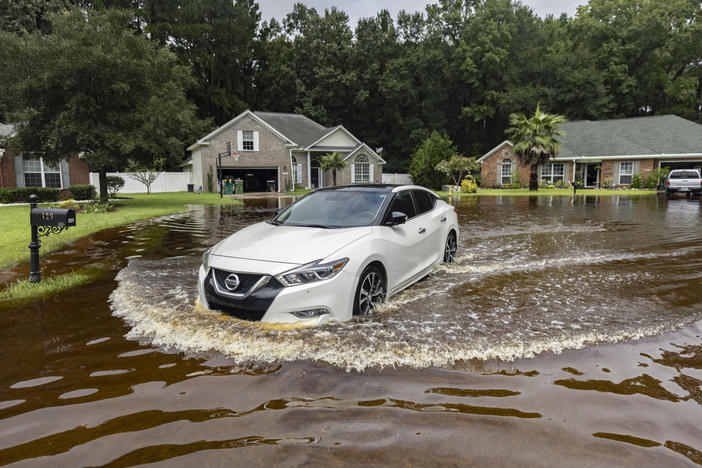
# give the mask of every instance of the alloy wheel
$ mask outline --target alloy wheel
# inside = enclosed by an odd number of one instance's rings
[[[358,295],[358,308],[361,315],[369,315],[378,305],[384,301],[385,297],[385,289],[383,277],[376,271],[370,271],[363,277]]]
[[[443,262],[450,263],[454,263],[455,261],[457,249],[457,241],[455,233],[451,232],[448,237],[445,245],[444,258]]]

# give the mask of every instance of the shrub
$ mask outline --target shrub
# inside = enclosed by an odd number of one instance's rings
[[[614,181],[613,177],[610,176],[605,178],[602,184],[603,187],[607,189],[611,189],[614,185]]]
[[[122,177],[116,176],[107,176],[107,186],[108,196],[111,198],[115,198],[120,190],[124,187],[125,181]]]
[[[648,189],[655,189],[657,186],[658,182],[658,178],[653,174],[649,174],[651,175],[646,176],[644,180],[644,186]]]
[[[456,155],[457,150],[452,141],[446,134],[441,134],[435,130],[415,150],[411,156],[409,171],[415,184],[431,188],[439,188],[448,178],[446,174],[436,169],[436,166],[443,160],[447,160]]]
[[[564,188],[564,182],[563,180],[559,180],[555,182],[555,187],[560,189]]]
[[[462,192],[469,193],[476,193],[478,189],[478,186],[475,181],[469,178],[465,178],[461,183],[461,188]]]
[[[76,211],[76,212],[80,210],[81,206],[72,199],[66,199],[57,204],[58,208],[66,209],[70,209]]]
[[[548,187],[548,189],[554,189],[557,187],[553,184],[549,184]]]
[[[511,175],[511,184],[512,188],[521,188],[522,182],[520,173],[517,171],[518,172],[513,172]]]
[[[548,185],[548,181],[545,179],[543,179],[539,181],[539,188],[546,188]]]
[[[92,202],[85,205],[84,208],[85,213],[103,213],[115,210],[115,204],[108,202],[104,203],[98,202]]]
[[[0,203],[4,203],[27,202],[30,195],[35,194],[40,202],[52,202],[58,200],[60,190],[56,188],[30,187],[9,187],[7,188],[0,188]]]
[[[73,195],[74,199],[79,200],[90,200],[96,197],[96,188],[92,185],[70,185],[69,190]]]
[[[478,187],[481,187],[482,185],[482,177],[480,173],[478,173],[472,176],[467,176],[472,178]]]
[[[634,174],[632,178],[632,188],[640,188],[642,184],[642,179],[641,175],[637,174]]]

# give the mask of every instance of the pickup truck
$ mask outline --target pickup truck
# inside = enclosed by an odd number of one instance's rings
[[[665,190],[667,195],[678,192],[689,193],[697,193],[702,192],[702,178],[697,170],[691,169],[686,169],[682,170],[673,170],[670,172],[666,181],[666,186]]]

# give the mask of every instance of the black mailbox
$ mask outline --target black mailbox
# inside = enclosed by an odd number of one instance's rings
[[[74,210],[69,209],[47,208],[32,208],[30,214],[30,221],[32,226],[60,227],[64,228],[76,225],[76,216]]]

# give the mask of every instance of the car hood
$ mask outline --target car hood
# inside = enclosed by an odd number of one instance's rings
[[[283,263],[302,264],[325,258],[343,247],[372,232],[372,227],[361,227],[334,229],[292,226],[280,226],[262,222],[243,229],[227,238],[215,247],[210,254],[220,256]]]

